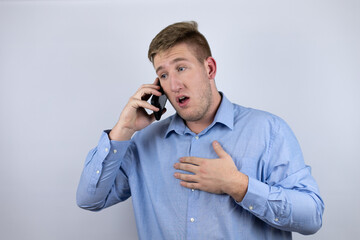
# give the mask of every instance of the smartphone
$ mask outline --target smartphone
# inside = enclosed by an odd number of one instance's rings
[[[167,98],[160,84],[160,82],[158,79],[158,86],[160,86],[160,90],[159,91],[163,94],[160,96],[153,95],[151,99],[151,104],[160,109],[158,112],[156,112],[154,111],[155,118],[158,122],[161,118],[161,116],[164,108],[167,101]]]

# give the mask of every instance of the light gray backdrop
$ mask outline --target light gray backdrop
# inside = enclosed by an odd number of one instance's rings
[[[359,180],[360,154],[360,83],[360,0],[242,1],[164,1],[129,0],[119,1],[0,1],[0,115],[0,239],[72,239],[137,239],[136,228],[130,200],[98,213],[86,212],[75,205],[75,193],[87,151],[96,145],[102,130],[110,128],[115,124],[123,106],[140,85],[154,81],[155,74],[147,58],[148,45],[156,33],[166,26],[177,21],[198,20],[200,30],[207,36],[218,64],[217,85],[232,101],[242,105],[269,111],[282,117],[289,123],[300,141],[307,164],[311,165],[326,205],[322,228],[316,235],[305,237],[294,233],[294,239],[356,239],[360,234],[359,222],[360,208]]]

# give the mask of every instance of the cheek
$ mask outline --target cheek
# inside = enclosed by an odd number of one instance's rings
[[[197,90],[198,94],[202,89],[206,89],[209,83],[209,82],[204,76],[204,75],[199,74],[196,76],[194,76],[192,80],[188,82],[188,85],[192,87],[192,88]]]
[[[160,84],[166,94],[168,94],[170,91],[170,86],[168,81],[163,81],[165,80],[161,81],[160,80]]]
[[[202,74],[196,73],[191,72],[184,74],[181,76],[181,80],[184,86],[185,86],[188,88],[197,88],[202,86],[203,83],[204,85],[203,78],[204,78]]]

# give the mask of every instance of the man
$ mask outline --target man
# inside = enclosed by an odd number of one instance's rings
[[[205,37],[198,31],[196,22],[181,22],[169,26],[160,32],[152,41],[149,48],[149,56],[158,77],[153,84],[145,84],[131,97],[121,113],[119,120],[111,131],[104,131],[97,146],[88,154],[77,192],[77,202],[80,207],[94,211],[102,209],[132,197],[138,232],[140,239],[291,239],[291,232],[295,231],[304,234],[314,234],[321,226],[324,206],[315,181],[311,176],[310,167],[305,165],[299,145],[291,130],[283,120],[269,113],[240,106],[232,103],[216,89],[215,80],[217,67]],[[160,111],[147,102],[151,95],[161,96],[158,80],[177,114],[159,122],[152,123],[155,119],[154,114],[148,114],[145,110]]]

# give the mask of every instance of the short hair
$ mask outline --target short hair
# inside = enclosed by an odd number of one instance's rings
[[[180,22],[172,24],[165,28],[157,34],[150,44],[148,53],[148,57],[150,61],[154,64],[154,59],[155,55],[162,51],[168,50],[178,44],[182,43],[186,43],[190,47],[198,61],[202,62],[211,56],[211,51],[208,43],[206,39],[198,30],[198,26],[197,22],[193,21],[187,22]]]

